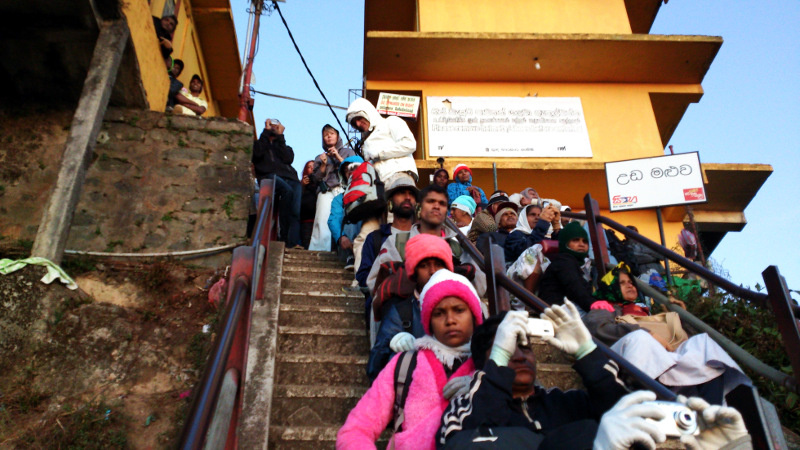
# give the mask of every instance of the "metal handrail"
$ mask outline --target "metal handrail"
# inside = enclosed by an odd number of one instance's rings
[[[222,321],[222,329],[215,343],[192,403],[181,436],[180,449],[198,449],[203,448],[225,374],[230,365],[238,365],[239,379],[237,385],[237,398],[231,418],[232,432],[228,431],[226,447],[235,447],[236,433],[235,427],[241,408],[241,396],[244,383],[247,347],[248,343],[246,336],[249,332],[249,317],[252,306],[262,289],[264,267],[262,263],[266,260],[275,220],[273,213],[273,192],[274,182],[270,180],[262,180],[261,188],[259,215],[252,245],[237,248],[234,253],[234,267],[236,264],[238,255],[250,256],[251,272],[247,266],[237,271],[232,267],[230,278],[234,286],[228,291],[233,293]],[[231,358],[236,356],[232,352],[236,338],[239,338],[239,360],[231,362]]]
[[[459,243],[486,274],[487,278],[493,277],[497,280],[498,284],[513,294],[526,305],[540,312],[551,306],[507,276],[504,272],[487,270],[487,262],[492,260],[491,255],[484,256],[464,235],[450,218],[446,218],[446,225],[453,230]],[[596,345],[612,360],[629,373],[638,381],[657,394],[659,398],[675,401],[677,395],[650,377],[599,340],[593,338]],[[502,308],[496,304],[496,298],[491,298],[496,312]]]

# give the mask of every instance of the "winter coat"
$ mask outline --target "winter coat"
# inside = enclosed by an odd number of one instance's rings
[[[559,253],[550,258],[551,263],[543,275],[539,287],[539,297],[550,305],[557,304],[563,304],[565,296],[584,311],[589,311],[591,306],[596,300],[592,295],[592,286],[584,277],[581,264],[574,256],[564,253]]]
[[[472,186],[472,177],[471,174],[468,181],[462,184],[457,178],[453,180],[454,181],[447,186],[447,191],[448,197],[451,201],[457,198],[462,195],[466,195],[472,198],[472,196],[467,188]],[[480,195],[480,203],[486,204],[488,201],[483,190],[475,185],[475,188],[479,191]]]
[[[417,182],[418,174],[413,155],[416,149],[416,141],[408,126],[401,118],[394,116],[383,118],[369,101],[363,98],[359,98],[354,101],[347,110],[348,115],[360,112],[367,116],[370,123],[370,128],[364,139],[361,150],[366,161],[372,162],[379,178],[384,181],[388,180],[392,175],[401,172],[409,172]]]
[[[269,137],[272,133],[264,129],[258,140],[254,141],[252,160],[257,178],[259,181],[273,174],[290,180],[299,181],[296,170],[291,165],[294,159],[294,154],[292,148],[286,144],[284,135],[276,135],[275,141],[270,142]]]
[[[381,263],[393,261],[405,261],[404,255],[401,255],[396,246],[396,238],[398,234],[390,236],[385,240],[373,265],[367,278],[367,283],[370,293],[374,293],[376,286],[376,282]],[[483,296],[486,291],[486,279],[484,273],[472,259],[467,252],[461,251],[460,246],[455,237],[455,232],[445,226],[444,230],[443,238],[449,241],[451,249],[456,248],[458,252],[454,252],[454,258],[462,264],[467,264],[473,266],[475,270],[475,274],[472,282],[479,296]],[[420,233],[419,228],[419,223],[413,225],[409,233],[409,239]]]
[[[448,378],[442,364],[430,350],[424,349],[418,351],[416,366],[413,372],[404,408],[405,419],[400,432],[394,435],[388,447],[398,449],[434,449],[436,433],[439,427],[441,417],[448,403],[443,397],[442,390],[448,380],[457,377],[470,375],[475,371],[472,359],[466,361]],[[336,448],[341,450],[350,449],[374,449],[376,441],[393,418],[393,405],[395,397],[394,378],[395,369],[399,355],[396,355],[380,373],[371,387],[364,395],[348,416],[346,422],[337,434]]]
[[[361,264],[356,273],[355,278],[361,287],[367,287],[367,279],[370,272],[381,248],[381,247],[388,237],[392,235],[391,224],[382,224],[379,229],[369,233],[365,239],[362,247]],[[379,236],[379,245],[376,246],[375,236]]]
[[[342,234],[342,229],[346,213],[343,203],[344,192],[340,192],[332,201],[329,218],[327,222],[334,242],[338,242],[338,240]],[[354,162],[355,163],[362,163],[363,159],[355,154],[346,158],[342,162],[342,164]],[[342,186],[346,191],[349,181],[342,178],[341,171],[337,170],[337,175]]]
[[[322,192],[328,191],[340,185],[340,181],[338,171],[340,163],[335,157],[327,156],[327,163],[323,164],[321,159],[322,153],[315,158],[311,178],[318,184]],[[340,156],[345,159],[355,154],[353,150],[348,146],[344,145],[340,136],[335,146]],[[323,151],[327,150],[323,142]],[[323,181],[325,185],[322,185]]]
[[[469,393],[452,401],[442,417],[442,424],[437,435],[437,448],[443,448],[446,440],[461,430],[472,430],[480,426],[497,427],[523,426],[534,432],[545,434],[568,423],[589,419],[599,421],[602,415],[628,392],[617,376],[618,367],[605,356],[598,348],[574,363],[573,367],[582,378],[586,390],[575,389],[564,392],[557,388],[545,389],[537,386],[533,395],[523,398],[512,398],[512,385],[516,374],[514,370],[507,367],[498,367],[492,359],[487,361],[482,371],[475,371]]]
[[[526,249],[540,242],[545,238],[551,224],[544,219],[539,219],[534,229],[529,226],[527,218],[527,208],[533,205],[529,205],[520,212],[518,219],[517,228],[509,234],[504,243],[505,259],[506,263],[514,263]]]

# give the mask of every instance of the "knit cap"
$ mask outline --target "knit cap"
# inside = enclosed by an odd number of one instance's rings
[[[467,195],[461,195],[452,202],[450,206],[451,209],[455,208],[466,212],[470,214],[470,215],[474,215],[477,205],[473,198]]]
[[[441,260],[449,271],[454,271],[452,251],[447,241],[443,238],[427,234],[418,234],[407,241],[405,251],[406,259],[405,264],[405,268],[409,278],[413,278],[416,267],[422,260],[433,257]]]
[[[426,334],[431,335],[430,322],[432,313],[434,309],[444,298],[451,297],[456,297],[464,301],[469,308],[475,320],[476,325],[480,325],[483,321],[482,311],[479,298],[475,289],[469,281],[464,277],[448,270],[442,269],[433,274],[428,282],[423,289],[420,295],[421,311],[421,320]]]
[[[569,241],[575,238],[582,238],[589,239],[588,234],[584,228],[577,222],[570,222],[560,231],[558,236],[559,244],[559,253],[566,253],[572,255],[577,259],[582,262],[584,258],[588,256],[588,252],[576,252],[568,248],[567,245]]]
[[[515,207],[507,206],[505,206],[500,208],[494,216],[495,221],[499,226],[500,220],[505,213],[509,211],[514,212],[516,215],[517,211]]]
[[[453,173],[453,177],[455,180],[458,174],[461,170],[466,170],[472,177],[472,173],[468,166],[464,164],[458,164],[454,169]]]

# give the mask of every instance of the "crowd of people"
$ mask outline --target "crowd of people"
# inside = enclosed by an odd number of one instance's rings
[[[153,23],[160,50],[165,63],[169,81],[169,87],[166,106],[166,110],[178,114],[193,116],[202,116],[208,108],[208,102],[201,96],[204,86],[204,80],[197,74],[193,74],[190,80],[188,89],[178,79],[182,73],[185,65],[181,59],[173,58],[173,37],[179,21],[175,15],[165,15],[160,18],[153,16]]]
[[[651,392],[643,391],[597,348],[593,338],[605,343],[677,394],[686,407],[698,413],[699,432],[679,436],[687,448],[749,448],[750,439],[739,412],[724,405],[724,395],[738,385],[751,383],[736,363],[705,334],[689,336],[676,313],[652,314],[633,280],[637,277],[657,285],[664,272],[658,255],[628,241],[608,242],[615,269],[600,277],[592,271],[587,224],[561,216],[571,208],[530,188],[510,195],[499,189],[487,197],[483,189],[473,184],[472,171],[465,163],[454,166],[452,179],[445,168],[436,169],[429,184],[421,188],[413,156],[417,141],[402,118],[381,116],[366,99],[357,99],[347,110],[347,121],[363,135],[351,149],[331,124],[321,128],[322,154],[305,164],[300,177],[292,167],[294,155],[283,134],[285,129],[277,119],[269,119],[254,146],[252,160],[257,180],[273,179],[279,215],[279,238],[287,247],[337,252],[355,277],[349,291],[362,292],[371,348],[366,371],[372,385],[351,412],[337,436],[337,448],[371,448],[388,426],[393,448],[629,448],[635,445],[653,448],[668,437],[657,422],[668,415]],[[459,232],[480,249],[494,243],[503,248],[507,274],[551,305],[540,317],[551,324],[555,334],[541,339],[575,358],[574,368],[582,378],[586,390],[545,389],[536,382],[536,356],[530,345],[528,322],[533,315],[519,300],[512,301],[512,310],[489,317],[486,300],[486,276],[456,237]],[[449,216],[459,230],[444,225]]]

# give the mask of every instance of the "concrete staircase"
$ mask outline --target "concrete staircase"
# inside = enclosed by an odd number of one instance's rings
[[[239,445],[243,448],[298,449],[333,448],[337,432],[352,409],[367,389],[366,366],[369,348],[363,313],[364,299],[360,292],[345,292],[342,288],[350,286],[354,273],[345,270],[333,253],[283,249],[283,245],[271,245],[264,291],[264,302],[254,306],[244,403]],[[580,379],[571,368],[570,358],[545,343],[538,343],[536,347],[539,381],[545,387],[558,386],[564,389],[581,387]],[[383,445],[388,434],[384,433]]]

